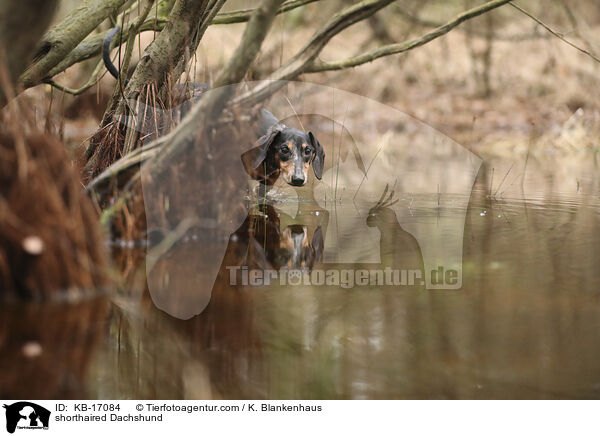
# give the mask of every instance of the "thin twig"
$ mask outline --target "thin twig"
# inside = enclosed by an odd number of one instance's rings
[[[494,40],[500,41],[517,42],[523,42],[532,40],[549,38],[550,36],[544,33],[534,31],[531,33],[522,33],[505,35],[499,34],[494,35]],[[426,19],[406,11],[402,6],[396,9],[399,14],[408,21],[419,26],[424,27],[435,28],[440,27],[442,23]],[[464,28],[460,30],[464,33],[479,38],[487,38],[486,34],[476,29]]]
[[[367,175],[374,161],[377,157],[381,150],[383,149],[384,145],[382,145],[377,151],[370,163],[363,178],[360,183],[358,188],[353,197],[353,201],[355,199],[364,181],[367,177]]]
[[[502,186],[507,177],[511,171],[513,167],[514,163],[509,169],[501,181],[497,188],[492,197],[495,198],[499,190]]]
[[[435,29],[416,39],[399,43],[386,45],[372,50],[360,55],[348,58],[344,60],[335,62],[315,62],[306,68],[303,73],[311,73],[344,69],[356,66],[373,61],[381,57],[402,53],[424,45],[433,40],[448,33],[448,32],[462,23],[477,16],[481,15],[510,2],[510,0],[494,0],[461,13],[445,24]]]
[[[292,104],[288,97],[286,95],[285,97],[288,103],[292,109],[299,123],[302,130],[304,131],[305,129],[299,116]]]
[[[536,22],[553,35],[572,47],[591,58],[595,61],[600,63],[600,59],[595,55],[589,51],[576,45],[570,41],[565,38],[562,34],[554,30],[544,23],[539,19],[513,2],[508,3],[516,9],[530,18]]]
[[[65,93],[70,94],[75,96],[79,95],[83,93],[89,89],[94,86],[103,78],[107,71],[104,67],[104,63],[102,59],[98,61],[98,62],[95,68],[87,82],[79,88],[74,89],[59,84],[52,79],[47,80],[46,83],[59,90]]]
[[[211,23],[217,25],[247,22],[255,9],[246,9],[244,10],[240,10],[229,12],[220,13],[214,17]],[[281,14],[313,2],[320,1],[318,0],[288,0],[282,4],[276,14]]]
[[[337,13],[326,22],[321,28],[316,31],[308,42],[287,62],[272,73],[268,77],[252,90],[236,98],[235,104],[253,105],[265,99],[281,88],[287,80],[292,80],[305,72],[313,63],[316,58],[333,37],[349,27],[371,16],[378,11],[389,5],[394,0],[363,0],[348,7]],[[501,0],[505,2],[510,0]]]

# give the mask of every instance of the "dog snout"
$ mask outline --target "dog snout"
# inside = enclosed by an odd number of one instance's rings
[[[292,175],[291,184],[294,186],[303,186],[305,183],[305,179],[302,177],[297,177],[295,174],[293,177]]]
[[[295,162],[294,169],[291,180],[291,184],[294,186],[302,186],[305,184],[306,180],[306,175],[305,175],[303,170],[302,163],[300,162]]]

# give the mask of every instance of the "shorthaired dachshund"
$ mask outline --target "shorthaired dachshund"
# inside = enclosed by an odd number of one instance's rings
[[[242,162],[248,174],[255,180],[259,180],[262,186],[271,187],[281,174],[285,182],[293,186],[304,186],[308,179],[308,168],[312,163],[315,176],[321,180],[325,158],[325,154],[323,148],[311,131],[307,133],[287,126],[279,121],[269,111],[262,109],[261,113],[262,119],[257,146],[242,155]],[[174,101],[183,101],[179,109],[181,119],[190,110],[191,104],[199,99],[211,87],[206,83],[186,83],[175,85],[173,92]],[[103,40],[102,54],[105,65],[110,74],[118,79],[121,75],[118,69],[111,60],[111,42],[121,29],[117,26],[109,31]]]
[[[261,109],[262,121],[260,131],[260,137],[257,142],[257,146],[242,155],[242,161],[245,169],[252,178],[259,181],[263,185],[272,186],[281,175],[285,182],[293,186],[304,186],[308,179],[308,168],[312,164],[316,178],[321,180],[325,158],[325,154],[322,146],[311,131],[307,133],[285,125],[275,118],[269,111]]]

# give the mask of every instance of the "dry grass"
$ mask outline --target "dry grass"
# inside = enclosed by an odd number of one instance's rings
[[[30,109],[13,109],[2,113],[0,136],[0,297],[47,298],[56,295],[71,295],[75,292],[97,289],[105,283],[104,268],[103,242],[96,211],[84,193],[77,170],[73,166],[62,142],[52,135],[38,128],[32,121]]]

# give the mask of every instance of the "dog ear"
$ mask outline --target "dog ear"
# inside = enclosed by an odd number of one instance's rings
[[[261,113],[261,118],[260,135],[262,136],[268,133],[268,130],[272,127],[281,123],[272,113],[267,110],[263,108],[260,113]]]
[[[315,150],[315,156],[313,160],[313,168],[315,175],[321,181],[323,169],[325,161],[325,153],[323,147],[310,130],[308,133],[310,141]]]
[[[266,134],[260,137],[257,142],[257,146],[242,154],[241,159],[246,172],[254,179],[259,180],[265,176],[261,172],[260,166],[266,158],[270,147],[272,146],[283,127],[283,125],[279,124],[271,126],[268,130]]]

